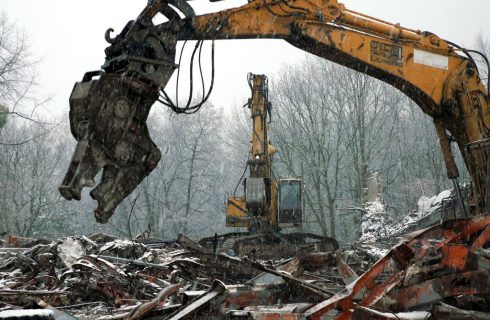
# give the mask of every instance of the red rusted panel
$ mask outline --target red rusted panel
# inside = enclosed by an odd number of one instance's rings
[[[352,317],[353,309],[348,309],[341,314],[336,317],[335,316],[335,320],[350,320]]]
[[[23,237],[15,236],[12,235],[8,237],[8,243],[10,246],[17,247],[21,247],[19,248],[26,247],[30,247],[38,241],[37,239]]]
[[[379,300],[383,295],[392,290],[394,286],[384,285],[376,286],[375,281],[383,272],[391,277],[407,268],[410,260],[415,259],[420,260],[426,255],[430,244],[428,240],[438,240],[438,243],[432,246],[432,250],[440,250],[447,247],[446,254],[445,266],[462,270],[468,266],[468,260],[465,256],[465,249],[460,246],[453,247],[446,245],[450,243],[454,244],[465,241],[469,237],[490,225],[490,215],[485,215],[472,218],[453,221],[443,226],[437,226],[412,233],[405,243],[401,243],[376,263],[353,284],[333,297],[316,305],[305,312],[305,318],[310,319],[319,319],[329,311],[336,308],[341,309],[343,313],[336,319],[349,319],[352,312],[354,297],[364,289],[368,289],[364,295],[366,304]],[[458,294],[474,294],[485,290],[481,287],[476,288],[474,278],[482,275],[466,273],[457,278],[453,275],[451,279],[447,277],[434,279],[435,283],[425,283],[414,285],[398,292],[393,299],[405,307],[410,302],[418,303],[426,301],[439,301],[441,296],[452,296]],[[479,245],[489,237],[485,230],[476,242],[475,247]],[[468,282],[472,285],[457,285],[459,280]],[[392,264],[395,260],[398,264],[398,268]]]
[[[468,256],[469,250],[467,246],[458,244],[448,244],[442,248],[442,257],[441,266],[454,270],[465,270],[467,265]]]

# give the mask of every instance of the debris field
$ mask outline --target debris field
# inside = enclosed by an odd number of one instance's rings
[[[490,319],[490,215],[458,219],[405,235],[390,249],[386,243],[357,244],[328,252],[302,252],[292,257],[273,260],[260,260],[245,256],[236,257],[206,248],[182,235],[174,242],[165,242],[155,239],[123,240],[102,234],[69,238],[53,241],[30,239],[11,236],[0,245],[0,319],[256,319]]]

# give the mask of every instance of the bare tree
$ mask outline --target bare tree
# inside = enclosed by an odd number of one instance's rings
[[[8,109],[2,105],[0,105],[0,134],[2,129],[6,124],[7,122]]]
[[[143,182],[134,193],[127,198],[117,211],[110,223],[118,233],[124,236],[134,235],[145,230],[151,230],[153,234],[163,238],[173,238],[179,233],[195,235],[209,235],[224,227],[224,214],[221,205],[221,194],[224,194],[223,183],[226,158],[223,154],[222,148],[223,142],[222,136],[223,118],[220,110],[208,104],[198,113],[191,116],[174,114],[167,112],[151,118],[149,122],[149,128],[152,136],[162,153],[162,158],[157,168]],[[137,203],[133,206],[134,196],[139,195]]]
[[[4,119],[6,115],[12,115],[32,122],[45,124],[35,116],[37,109],[43,106],[50,100],[49,96],[44,97],[37,92],[35,92],[37,87],[35,67],[38,62],[31,54],[27,36],[24,31],[18,28],[15,23],[11,22],[5,13],[0,13],[0,103],[3,107],[0,110],[0,117]]]
[[[336,237],[336,206],[340,191],[342,177],[343,159],[347,150],[342,145],[346,132],[341,120],[341,115],[338,111],[338,106],[342,104],[344,97],[337,94],[328,75],[336,67],[320,59],[308,61],[297,68],[286,68],[281,75],[281,79],[272,91],[273,98],[275,108],[274,115],[275,122],[272,126],[271,135],[275,143],[279,148],[280,162],[285,174],[304,178],[307,189],[305,196],[307,203],[307,210],[312,213],[323,234]]]
[[[39,125],[28,125],[17,120],[12,122],[4,128],[5,132],[4,136],[15,141],[27,135],[38,136],[38,139],[32,140],[26,143],[2,147],[0,154],[0,188],[1,192],[0,201],[1,205],[0,212],[3,231],[25,236],[37,234],[47,234],[52,231],[49,223],[59,218],[59,206],[61,201],[56,188],[60,174],[60,166],[65,159],[63,158],[64,142],[54,134],[40,135],[46,129]]]
[[[186,171],[183,182],[185,186],[184,192],[185,196],[184,203],[184,222],[182,226],[183,233],[190,233],[192,220],[202,221],[207,216],[216,214],[216,201],[219,196],[216,191],[220,185],[222,164],[222,136],[220,132],[223,119],[221,115],[221,111],[209,105],[203,110],[192,118],[187,117],[181,120],[181,125],[185,125],[185,134],[183,137],[181,146],[183,154],[183,162],[182,164]],[[194,232],[202,232],[196,229],[205,229],[216,225],[210,221],[208,226],[199,223],[192,226]]]
[[[250,110],[246,104],[238,108],[234,108],[231,114],[227,118],[227,124],[224,128],[225,134],[225,139],[223,140],[225,151],[223,154],[223,160],[228,163],[226,175],[228,184],[228,192],[231,194],[236,189],[238,194],[243,193],[243,188],[237,185],[242,175],[244,176],[248,173],[243,171],[247,168],[247,162],[251,155],[252,123]]]
[[[319,59],[310,59],[298,67],[285,67],[277,78],[270,81],[273,85],[274,119],[271,132],[272,141],[279,149],[279,164],[276,169],[280,175],[303,177],[306,188],[306,212],[311,213],[314,223],[322,233],[344,240],[353,240],[359,228],[362,212],[361,207],[367,174],[371,171],[379,172],[382,178],[383,192],[383,201],[395,220],[400,215],[405,215],[415,207],[419,196],[436,193],[447,186],[443,161],[431,119],[422,113],[418,106],[394,88],[367,76]]]
[[[3,103],[14,102],[23,97],[30,88],[34,82],[35,77],[32,71],[32,65],[25,34],[17,28],[15,24],[11,23],[4,12],[0,17],[0,99]]]
[[[490,59],[490,37],[486,36],[482,33],[479,33],[476,37],[475,41],[476,47],[477,50],[483,54],[489,59]],[[489,76],[488,71],[488,67],[482,57],[478,55],[474,55],[475,59],[478,61],[478,65],[480,73],[482,79],[487,80]],[[487,85],[487,81],[484,81],[485,85]]]

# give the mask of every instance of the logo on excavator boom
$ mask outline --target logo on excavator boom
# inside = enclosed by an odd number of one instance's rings
[[[388,44],[375,41],[371,41],[371,61],[390,65],[399,66],[401,67],[403,63],[402,47],[397,45]]]

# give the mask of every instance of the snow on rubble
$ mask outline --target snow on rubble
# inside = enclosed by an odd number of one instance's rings
[[[385,207],[379,198],[372,202],[368,202],[363,206],[364,212],[361,225],[361,232],[362,234],[359,240],[361,242],[370,242],[381,236],[388,236],[387,232],[386,227],[389,222],[389,215],[386,211]]]
[[[443,191],[437,195],[432,197],[422,196],[417,203],[417,209],[411,212],[399,221],[387,227],[389,237],[390,236],[399,236],[404,233],[412,231],[416,229],[421,229],[427,227],[435,222],[439,222],[441,219],[441,212],[443,204],[443,201],[453,198],[453,189]],[[424,219],[429,220],[424,224]],[[426,219],[431,217],[434,219]]]
[[[364,214],[361,223],[361,236],[355,244],[356,250],[363,251],[366,255],[380,258],[387,254],[392,245],[396,244],[403,235],[412,231],[426,228],[439,223],[443,215],[442,212],[443,203],[454,199],[453,189],[443,191],[437,195],[432,197],[423,196],[418,200],[417,209],[409,213],[397,221],[393,220],[393,215],[388,211],[380,198],[376,198],[375,201],[367,202],[363,205]]]
[[[443,191],[437,195],[432,197],[423,196],[418,200],[417,209],[409,213],[400,220],[393,222],[392,215],[386,209],[381,199],[377,198],[375,201],[365,203],[363,207],[365,213],[362,218],[361,229],[362,234],[359,240],[362,243],[375,243],[378,239],[397,237],[414,230],[424,228],[439,222],[442,216],[442,210],[443,202],[449,199],[454,199],[453,189]]]

